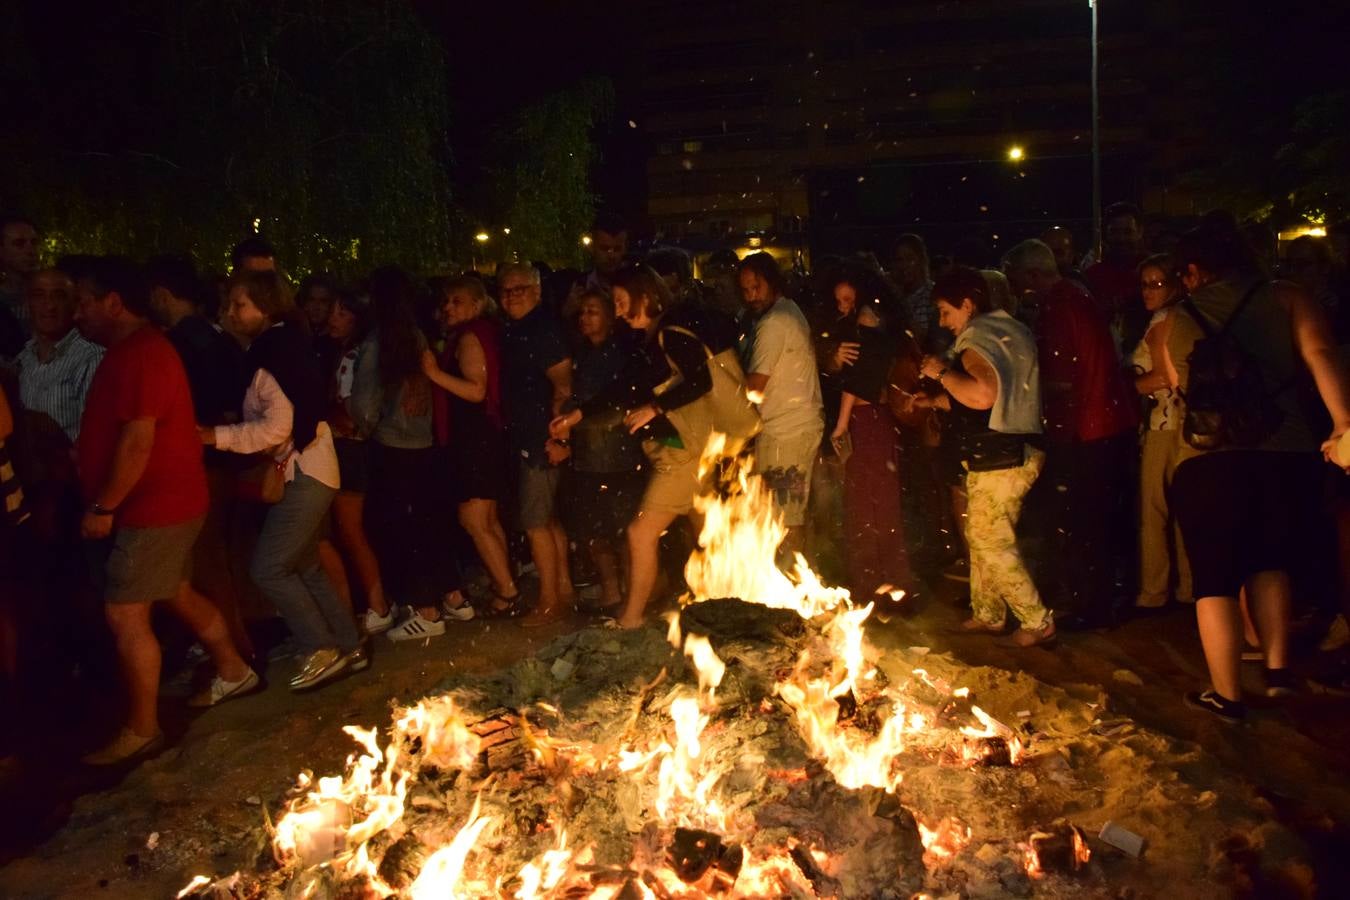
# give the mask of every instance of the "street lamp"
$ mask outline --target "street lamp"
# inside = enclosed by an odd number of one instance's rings
[[[475,240],[480,243],[485,243],[490,239],[490,235],[487,232],[481,231],[475,234]]]
[[[1009,161],[1016,162],[1023,160],[1025,153],[1023,148],[1019,145],[1013,145],[1008,148],[1007,157]]]
[[[583,235],[581,239],[582,246],[590,247],[592,243],[592,239],[590,235]]]

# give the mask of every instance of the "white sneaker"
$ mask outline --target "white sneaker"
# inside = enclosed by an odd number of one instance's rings
[[[188,707],[200,708],[211,707],[249,693],[257,689],[261,682],[255,671],[249,669],[243,679],[233,682],[227,681],[218,676],[213,679],[209,686],[191,697],[187,702]]]
[[[392,627],[397,615],[397,605],[390,604],[388,613],[382,617],[372,608],[368,608],[363,615],[362,626],[367,635],[376,635],[386,632]]]
[[[457,606],[451,606],[448,602],[442,601],[441,606],[442,614],[456,621],[465,622],[473,620],[476,615],[476,611],[470,602],[461,595],[461,603]]]
[[[403,641],[418,640],[443,635],[445,631],[445,625],[443,620],[432,621],[423,618],[418,612],[414,611],[411,616],[398,626],[388,630],[387,637],[392,641]]]

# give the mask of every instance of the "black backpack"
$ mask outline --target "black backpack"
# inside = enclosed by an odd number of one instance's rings
[[[1289,383],[1268,391],[1259,362],[1231,336],[1231,329],[1255,296],[1268,282],[1261,281],[1249,289],[1220,328],[1215,330],[1189,297],[1181,302],[1205,335],[1194,344],[1188,359],[1189,379],[1183,396],[1186,404],[1181,433],[1187,444],[1201,450],[1255,447],[1272,435],[1281,424],[1284,415],[1274,400]]]

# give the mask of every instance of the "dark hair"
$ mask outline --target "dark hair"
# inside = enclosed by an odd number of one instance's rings
[[[350,340],[351,345],[359,344],[369,332],[372,318],[370,304],[360,295],[351,290],[341,289],[336,291],[334,303],[335,307],[341,307],[353,315],[355,322]]]
[[[662,277],[675,275],[681,285],[688,285],[692,278],[692,265],[688,254],[681,248],[665,246],[652,249],[647,257],[646,263]]]
[[[193,263],[186,255],[167,254],[154,257],[145,266],[145,276],[148,290],[152,291],[161,286],[176,298],[190,302],[194,308],[201,308],[203,288]]]
[[[910,249],[922,259],[925,265],[929,265],[929,257],[926,243],[922,237],[913,233],[905,233],[896,238],[892,250],[893,254],[902,248]]]
[[[582,304],[588,300],[597,300],[612,325],[616,317],[616,313],[614,301],[609,293],[598,288],[586,288],[579,292],[576,298],[576,305],[579,311]]]
[[[54,266],[57,270],[64,273],[73,281],[78,281],[89,273],[94,262],[99,257],[89,254],[66,254],[58,257]]]
[[[990,296],[987,282],[979,270],[967,266],[956,265],[937,279],[932,290],[933,302],[943,301],[954,307],[959,307],[966,298],[971,300],[978,314],[991,312],[994,308]]]
[[[276,254],[272,245],[262,237],[256,235],[247,238],[236,244],[231,253],[232,268],[238,269],[247,258],[275,258]]]
[[[299,327],[308,334],[308,322],[295,304],[290,286],[286,279],[277,272],[269,271],[250,272],[241,270],[231,274],[226,283],[226,297],[237,288],[242,288],[254,305],[275,323],[282,322]]]
[[[309,275],[302,279],[296,291],[296,305],[302,308],[309,299],[311,294],[317,289],[325,290],[335,297],[340,293],[341,289],[339,282],[330,274],[323,272],[317,272]]]
[[[1255,264],[1250,249],[1237,230],[1215,221],[1194,228],[1184,234],[1173,251],[1176,273],[1184,273],[1190,265],[1216,278],[1222,278],[1251,271]]]
[[[657,319],[672,306],[672,297],[670,291],[661,278],[651,267],[641,263],[631,263],[623,266],[612,276],[611,283],[614,288],[621,288],[630,295],[630,314],[643,309],[650,318]]]
[[[101,298],[113,293],[117,293],[127,311],[140,318],[147,318],[150,313],[149,293],[143,270],[131,260],[120,256],[90,257],[78,277],[91,283],[95,293]]]
[[[1142,225],[1143,219],[1142,214],[1138,206],[1128,201],[1120,201],[1108,205],[1103,212],[1102,221],[1104,223],[1116,218],[1127,216],[1132,217],[1136,223]]]
[[[1310,235],[1302,235],[1290,242],[1286,251],[1286,259],[1290,252],[1297,248],[1306,248],[1310,249],[1317,263],[1324,266],[1332,266],[1335,262],[1335,255],[1331,243],[1325,238],[1321,238]]]
[[[1163,272],[1167,281],[1174,284],[1178,281],[1177,274],[1177,266],[1172,255],[1168,253],[1158,253],[1148,256],[1140,262],[1136,269],[1137,275],[1141,276],[1146,268],[1154,268]]]
[[[703,264],[704,269],[720,268],[735,269],[739,266],[739,260],[733,250],[724,248],[715,251],[709,255]]]
[[[592,224],[592,233],[601,232],[617,236],[628,231],[628,224],[620,215],[611,211],[601,211],[596,214]]]
[[[747,255],[742,259],[738,268],[738,273],[750,271],[765,281],[777,297],[785,296],[787,291],[786,280],[776,260],[768,252],[761,251]]]
[[[855,308],[851,318],[855,318],[864,305],[872,305],[888,326],[899,325],[890,321],[902,312],[902,306],[884,278],[870,267],[862,263],[849,261],[837,268],[826,283],[831,302],[836,289],[842,284],[853,286],[856,296]]]
[[[421,374],[421,353],[426,344],[417,320],[416,309],[417,288],[412,278],[402,268],[387,266],[375,270],[368,279],[368,291],[378,340],[380,381],[388,389],[394,389]]]
[[[12,225],[20,224],[27,225],[36,231],[40,230],[36,222],[32,219],[26,216],[12,212],[7,211],[0,214],[0,232]]]

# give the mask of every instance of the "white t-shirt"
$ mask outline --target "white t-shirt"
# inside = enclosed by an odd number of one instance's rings
[[[779,298],[770,309],[756,320],[752,331],[746,372],[767,375],[768,379],[760,409],[764,431],[774,435],[804,434],[823,429],[823,407],[815,354],[808,322],[798,306],[791,299]]]

